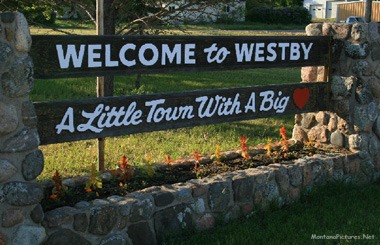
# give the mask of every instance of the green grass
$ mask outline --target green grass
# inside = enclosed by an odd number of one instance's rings
[[[160,162],[164,161],[166,154],[170,154],[172,158],[191,156],[196,149],[202,154],[213,154],[217,144],[224,150],[239,149],[239,140],[242,134],[250,138],[249,145],[266,142],[268,138],[279,139],[278,131],[284,124],[290,135],[293,125],[293,116],[279,116],[275,118],[261,119],[196,127],[148,133],[137,134],[128,136],[106,139],[106,145],[105,156],[107,169],[114,169],[117,162],[125,154],[132,163],[141,163],[146,153],[150,155],[153,161]],[[300,81],[300,68],[292,68],[290,69],[256,69],[252,70],[188,73],[178,73],[147,75],[143,75],[141,81],[142,86],[139,90],[134,89],[136,76],[115,77],[115,95],[122,95],[140,93],[152,93],[232,87],[298,82]],[[45,159],[45,168],[39,179],[50,179],[57,168],[65,177],[81,175],[89,173],[91,163],[96,162],[97,156],[97,144],[96,140],[76,142],[41,146]],[[96,97],[96,85],[95,78],[76,78],[74,79],[36,80],[31,96],[32,101],[42,101]]]
[[[380,244],[380,211],[379,207],[380,199],[380,184],[357,186],[339,183],[331,183],[325,186],[316,188],[309,193],[304,193],[301,198],[301,201],[289,207],[281,209],[275,208],[265,211],[260,211],[255,213],[247,219],[236,220],[228,225],[218,225],[215,230],[192,234],[188,237],[181,237],[170,240],[165,244],[200,245],[217,245],[226,244],[230,245],[271,244],[290,244],[294,245],[313,244]],[[311,239],[314,233],[317,236],[333,236],[340,235],[340,239],[321,240]],[[345,239],[344,236],[358,236],[363,238],[363,235],[374,236],[374,239],[362,240]]]

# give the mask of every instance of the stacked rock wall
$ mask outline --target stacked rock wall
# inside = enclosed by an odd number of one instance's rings
[[[42,152],[38,150],[39,138],[36,127],[37,121],[33,105],[29,98],[33,83],[33,67],[32,60],[28,55],[31,45],[31,39],[27,22],[23,15],[19,13],[0,13],[0,20],[0,219],[0,244],[38,244],[46,238],[45,230],[41,225],[43,213],[40,203],[43,196],[42,188],[33,181],[43,170],[43,157]]]
[[[318,142],[337,145],[348,149],[353,152],[358,152],[362,158],[362,161],[378,171],[380,167],[380,120],[379,116],[380,106],[379,102],[380,98],[380,25],[376,23],[334,24],[326,23],[322,24],[311,24],[306,27],[307,36],[329,36],[333,37],[332,56],[330,71],[330,93],[332,99],[329,104],[330,112],[307,113],[296,116],[293,137],[300,141]],[[303,67],[302,72],[302,78],[303,82],[322,81],[323,67]]]

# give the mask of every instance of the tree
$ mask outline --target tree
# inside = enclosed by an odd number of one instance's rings
[[[108,22],[114,25],[116,34],[136,34],[156,32],[159,30],[154,27],[164,24],[184,21],[185,13],[204,13],[209,6],[230,2],[235,0],[106,0],[105,2],[108,7],[106,17],[111,18]],[[64,7],[74,6],[82,11],[83,15],[95,22],[96,4],[96,0],[40,0],[34,1],[28,0],[24,1],[12,0],[0,0],[0,11],[19,11],[24,13],[29,9],[33,9],[42,8],[46,20],[50,19],[47,14],[51,13],[63,11]],[[37,21],[26,16],[30,23],[37,23]]]

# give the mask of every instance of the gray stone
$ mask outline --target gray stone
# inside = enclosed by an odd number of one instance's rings
[[[308,139],[311,141],[323,143],[327,143],[329,139],[328,135],[327,126],[316,126],[312,128],[311,128],[308,133]]]
[[[46,236],[46,233],[44,228],[40,226],[26,225],[22,225],[17,228],[17,229],[13,235],[12,240],[12,244],[23,245],[38,245],[42,243]]]
[[[120,234],[113,234],[101,240],[101,243],[100,241],[99,245],[125,245],[130,244],[124,236]],[[137,242],[136,244],[138,244]]]
[[[2,102],[0,102],[0,135],[3,135],[11,133],[15,131],[16,130],[19,123],[17,112],[16,108],[12,105],[10,104],[6,104]]]
[[[85,201],[81,201],[77,203],[73,206],[78,209],[87,208],[91,206],[91,204],[89,202]]]
[[[280,193],[283,198],[286,198],[288,191],[288,190],[290,186],[290,182],[288,173],[287,169],[279,164],[273,164],[268,166],[272,167],[275,174],[275,179],[278,186],[279,190]]]
[[[315,114],[313,113],[306,113],[302,115],[304,116],[303,117],[301,122],[301,126],[304,128],[309,129],[316,125],[317,123],[315,118]]]
[[[24,101],[22,105],[22,111],[21,109],[22,115],[22,119],[25,126],[30,127],[36,127],[37,125],[37,116],[32,102],[30,101]]]
[[[110,233],[117,223],[118,217],[119,215],[116,208],[113,206],[102,206],[98,207],[95,207],[91,208],[90,213],[90,220],[89,227],[88,231],[93,234],[98,235],[106,235]]]
[[[333,132],[330,137],[331,138],[330,140],[331,144],[342,147],[344,146],[344,135],[338,130],[337,130]]]
[[[178,205],[164,209],[154,214],[154,222],[156,234],[160,244],[160,241],[168,232],[173,233],[181,233],[182,229],[189,228],[193,227],[193,224],[191,212],[191,208],[190,208],[183,204]]]
[[[353,59],[364,59],[368,56],[370,52],[369,45],[368,43],[364,43],[362,44],[346,44],[345,50],[345,54],[349,57]]]
[[[336,34],[334,34],[334,38],[339,39],[347,39],[349,36],[351,28],[351,25],[349,24],[344,23],[342,24],[336,24],[332,25],[332,27]]]
[[[160,191],[153,194],[152,195],[154,199],[155,204],[157,207],[161,207],[166,206],[172,203],[174,200],[175,199],[173,194],[169,192]]]
[[[307,134],[303,129],[303,128],[297,125],[294,125],[294,126],[292,134],[292,138],[300,142],[305,143],[309,141]]]
[[[372,156],[376,156],[380,155],[380,140],[374,135],[372,135],[369,140],[369,154]]]
[[[16,11],[15,16],[16,29],[15,38],[15,48],[20,52],[29,52],[30,48],[31,48],[32,40],[30,34],[29,27],[26,19],[22,13]]]
[[[289,183],[294,187],[300,187],[302,183],[303,179],[302,172],[301,166],[300,168],[298,165],[285,165],[286,169],[287,168],[289,179]]]
[[[353,135],[349,135],[348,140],[349,144],[349,148],[351,151],[366,150],[368,149],[368,138],[366,135],[360,134],[351,134]]]
[[[375,98],[380,99],[380,81],[379,83],[380,75],[380,65],[376,68],[375,75],[377,75],[377,79],[376,77],[371,77],[367,80],[368,86],[370,90]]]
[[[342,99],[333,101],[332,102],[331,110],[336,113],[339,117],[344,118],[345,118],[349,115],[350,111],[350,104],[348,99]],[[339,118],[338,121],[339,123]]]
[[[368,104],[368,109],[367,107],[368,112],[368,116],[370,121],[374,122],[378,116],[379,115],[378,112],[377,106],[375,102],[372,102]]]
[[[201,216],[195,220],[196,229],[201,231],[204,230],[209,230],[214,228],[216,223],[216,221],[213,215],[208,213]]]
[[[65,206],[63,207],[57,208],[53,210],[46,212],[44,217],[43,224],[45,227],[52,228],[61,226],[65,224],[69,224],[73,222],[74,218],[74,215],[78,213],[76,209],[72,207]]]
[[[369,63],[367,61],[361,60],[359,62],[358,60],[352,68],[352,70],[356,75],[361,76],[365,73],[369,66]]]
[[[372,160],[368,159],[363,161],[360,163],[360,168],[363,173],[368,177],[370,178],[368,179],[372,179],[372,178],[375,168],[373,164]]]
[[[1,81],[4,94],[9,97],[14,98],[25,96],[29,95],[32,89],[33,85],[33,64],[31,59],[28,55],[25,59],[17,59],[16,62],[12,63],[11,67],[8,73],[4,73],[1,78]]]
[[[361,132],[368,132],[372,130],[373,123],[374,122],[369,119],[368,111],[368,107],[367,105],[364,105],[360,106],[356,106],[354,112],[354,128],[358,133]]]
[[[14,165],[7,160],[0,159],[0,183],[1,183],[7,180],[16,174],[18,170],[17,169]]]
[[[243,178],[233,178],[232,186],[233,190],[234,198],[235,202],[242,202],[246,201],[251,200],[252,196],[253,188],[253,184],[251,179],[249,178],[241,177]]]
[[[39,135],[37,129],[24,128],[23,130],[19,132],[15,135],[7,140],[5,142],[2,149],[0,147],[0,152],[20,152],[27,151],[35,149],[39,146],[40,141],[39,139]]]
[[[335,114],[331,116],[329,121],[327,129],[331,132],[335,131],[337,128],[338,120]]]
[[[359,22],[352,24],[351,33],[351,38],[353,43],[361,44],[367,40],[368,32],[368,24],[364,23],[357,23]]]
[[[210,184],[208,196],[209,196],[209,205],[212,211],[215,212],[223,212],[227,210],[228,206],[232,205],[231,204],[231,195],[232,195],[231,191],[231,187],[229,182],[215,182]]]
[[[54,233],[45,241],[44,245],[91,245],[91,242],[90,242],[83,237],[76,233],[68,229],[60,229]]]
[[[9,58],[13,56],[14,54],[13,50],[9,44],[2,42],[0,42],[0,64],[1,62],[3,67],[7,64],[9,63]]]
[[[3,212],[2,217],[2,226],[5,227],[12,227],[22,222],[23,220],[23,212],[21,209],[17,209],[13,208],[12,209],[8,209]]]
[[[331,80],[331,91],[333,95],[333,98],[336,99],[339,97],[348,97],[351,93],[352,87],[357,78],[353,77],[349,77],[333,76]]]
[[[15,13],[13,12],[4,12],[0,14],[1,20],[4,23],[12,23],[15,19]]]
[[[130,210],[130,222],[138,222],[140,221],[149,219],[153,213],[154,209],[152,201],[149,199],[145,199],[143,200],[139,200],[138,202],[134,203]]]
[[[44,212],[42,206],[39,204],[31,211],[30,216],[33,222],[37,223],[35,224],[39,224],[43,221],[44,217]]]
[[[44,166],[44,159],[43,154],[41,150],[37,150],[33,152],[28,154],[25,158],[22,163],[22,173],[24,178],[29,181],[33,180],[39,176],[43,170]]]
[[[321,23],[315,23],[307,25],[305,29],[307,36],[320,36],[322,34],[322,30],[323,24]]]
[[[8,182],[4,184],[0,190],[0,200],[4,199],[8,204],[16,206],[26,206],[36,204],[42,200],[43,196],[43,192],[40,186],[37,184],[29,182],[23,182],[15,181],[13,182]]]
[[[206,203],[204,199],[202,198],[199,198],[195,199],[193,204],[191,204],[191,208],[194,213],[198,214],[202,214],[206,212],[206,207],[205,203]]]
[[[361,104],[367,104],[373,101],[373,96],[369,88],[366,87],[368,86],[359,85],[356,89],[356,100]]]
[[[177,200],[183,201],[190,200],[192,197],[192,189],[193,185],[189,183],[177,183],[172,185],[175,189],[175,196]]]
[[[79,214],[75,214],[74,217],[73,227],[75,231],[85,232],[87,229],[88,225],[88,221],[86,213],[77,213]]]
[[[380,47],[378,46],[374,47],[373,48],[371,54],[373,62],[374,61],[380,61]]]
[[[327,112],[319,111],[321,112],[318,112],[315,116],[316,121],[320,124],[323,125],[327,125],[329,120],[329,116]]]
[[[147,245],[153,245],[157,244],[157,242],[155,236],[150,227],[148,222],[141,222],[130,225],[127,232],[129,237],[132,241],[132,244]]]
[[[373,130],[377,137],[380,139],[380,117],[378,117],[375,121],[375,122],[373,126]]]

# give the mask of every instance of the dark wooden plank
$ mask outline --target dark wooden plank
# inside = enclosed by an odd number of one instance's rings
[[[177,71],[195,71],[225,69],[241,69],[277,67],[287,67],[327,65],[330,37],[290,36],[278,36],[274,37],[260,36],[74,36],[66,36],[58,35],[40,36],[36,35],[32,37],[33,42],[31,52],[35,67],[35,78],[51,78],[134,74],[139,73],[157,73]]]
[[[34,103],[39,121],[38,128],[42,144],[47,144],[123,135],[162,130],[242,120],[269,117],[279,115],[292,114],[323,110],[327,110],[327,83],[320,82],[318,83],[304,83],[247,87],[227,89],[221,89],[159,94],[96,98],[68,101],[44,102]]]

